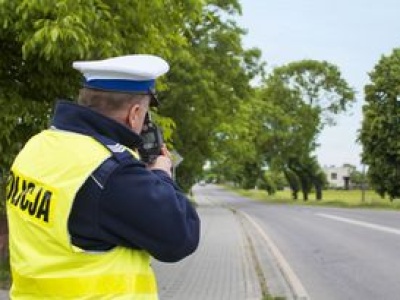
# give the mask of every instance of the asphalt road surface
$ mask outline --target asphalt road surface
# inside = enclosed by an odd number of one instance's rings
[[[276,245],[306,290],[311,300],[339,300],[352,299],[373,300],[380,299],[391,300],[400,299],[400,212],[356,209],[344,209],[265,204],[249,200],[226,191],[214,185],[207,185],[202,187],[196,187],[196,192],[201,193],[216,203],[233,208],[250,216]]]

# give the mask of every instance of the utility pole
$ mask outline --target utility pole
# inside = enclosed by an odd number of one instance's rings
[[[366,177],[365,170],[365,164],[362,164],[362,178],[361,191],[362,196],[361,200],[364,204],[365,200],[365,180],[366,182],[365,177]]]

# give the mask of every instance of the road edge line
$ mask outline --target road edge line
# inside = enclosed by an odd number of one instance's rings
[[[295,299],[302,300],[311,300],[306,290],[299,279],[286,260],[278,248],[269,236],[265,232],[258,223],[245,212],[240,211],[239,213],[243,215],[253,226],[258,232],[267,244],[272,254],[276,260],[279,269],[282,273],[294,295]]]

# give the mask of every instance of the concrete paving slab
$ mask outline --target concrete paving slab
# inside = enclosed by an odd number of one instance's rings
[[[153,265],[158,279],[160,300],[166,300],[170,299],[179,300],[258,300],[262,299],[261,289],[250,250],[250,246],[246,237],[240,221],[232,210],[214,204],[206,199],[195,198],[199,205],[198,209],[202,222],[201,242],[198,250],[191,256],[178,263],[168,264],[154,261]]]

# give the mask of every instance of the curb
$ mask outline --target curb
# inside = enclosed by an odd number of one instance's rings
[[[310,297],[299,279],[286,260],[278,248],[257,222],[247,214],[241,211],[236,211],[241,215],[247,220],[258,233],[266,243],[272,255],[276,262],[278,268],[284,278],[290,289],[293,295],[293,298],[297,300],[310,300]]]

